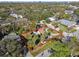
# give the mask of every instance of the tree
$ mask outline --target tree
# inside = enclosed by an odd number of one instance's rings
[[[54,42],[52,46],[52,48],[55,52],[50,56],[52,57],[65,57],[70,55],[70,51],[67,45],[63,44],[58,41],[56,42]]]
[[[1,58],[3,56],[7,56],[5,57],[9,56],[14,57],[19,57],[21,53],[21,48],[22,48],[20,43],[15,40],[9,39],[5,39],[7,40],[1,40],[0,43],[0,52],[3,52],[1,53],[0,54]]]
[[[68,19],[70,18],[70,15],[69,14],[65,14],[64,13],[63,18]]]
[[[76,42],[72,44],[71,49],[71,56],[79,56],[79,42]]]
[[[36,46],[40,41],[39,37],[35,42]]]
[[[79,16],[79,9],[78,9],[73,12],[78,16]]]

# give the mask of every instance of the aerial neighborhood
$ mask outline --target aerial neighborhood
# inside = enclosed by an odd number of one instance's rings
[[[71,3],[65,2],[28,2],[26,3],[1,3],[0,6],[0,56],[3,57],[78,57],[79,55],[79,2],[69,2]]]

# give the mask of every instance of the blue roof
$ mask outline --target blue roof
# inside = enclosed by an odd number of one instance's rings
[[[59,20],[59,22],[67,26],[71,26],[74,22],[67,20]]]

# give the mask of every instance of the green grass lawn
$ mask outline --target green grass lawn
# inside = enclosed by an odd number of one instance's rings
[[[58,25],[61,31],[67,31],[68,30],[67,26],[63,25],[64,24],[60,24]]]
[[[72,33],[76,31],[77,31],[77,30],[73,28],[74,29],[70,29],[69,32]]]
[[[70,51],[67,45],[63,44],[58,41],[56,43],[55,41],[51,47],[54,51],[55,49],[55,52],[49,56],[52,57],[65,57],[70,55]]]
[[[63,56],[61,57],[68,56],[70,54],[69,50],[67,46],[63,44],[58,41],[51,41],[47,43],[46,42],[45,46],[38,50],[34,52],[32,52],[32,55],[35,56],[47,49],[49,48],[53,48],[56,52],[56,53],[50,55],[50,57],[59,57]]]

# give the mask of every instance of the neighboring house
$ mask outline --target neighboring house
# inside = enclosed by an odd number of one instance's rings
[[[78,16],[74,14],[71,14],[71,21],[73,18],[73,21],[76,21],[78,18]]]
[[[49,17],[48,20],[51,21],[55,21],[57,19],[54,17]]]
[[[0,26],[4,26],[11,25],[11,22],[2,20],[0,20]]]
[[[5,24],[1,24],[1,26],[6,26],[12,24],[10,23],[3,23]]]
[[[79,7],[71,5],[69,7],[74,9],[72,10],[78,9]]]
[[[65,37],[69,36],[73,37],[73,34],[71,33],[63,32],[63,36]]]
[[[48,28],[58,31],[61,29],[58,27],[56,27],[51,24],[46,24]]]
[[[48,28],[55,29],[55,27],[51,24],[46,24]]]
[[[18,18],[18,15],[14,13],[13,13],[9,15],[16,18]]]
[[[13,40],[16,39],[18,41],[22,40],[21,39],[19,35],[16,35],[16,33],[11,33],[9,34],[5,36],[4,36],[3,40],[9,39]]]
[[[15,13],[12,13],[9,15],[18,19],[19,18],[23,18],[23,16],[21,15],[19,15]]]
[[[19,18],[23,18],[23,16],[22,15],[18,15]]]
[[[75,29],[78,30],[79,30],[79,25],[75,25]]]
[[[69,27],[73,26],[77,23],[75,22],[63,19],[62,19],[57,22],[59,22],[64,25],[68,26]]]
[[[72,10],[65,10],[65,12],[64,10],[65,14],[73,14],[75,12]]]

